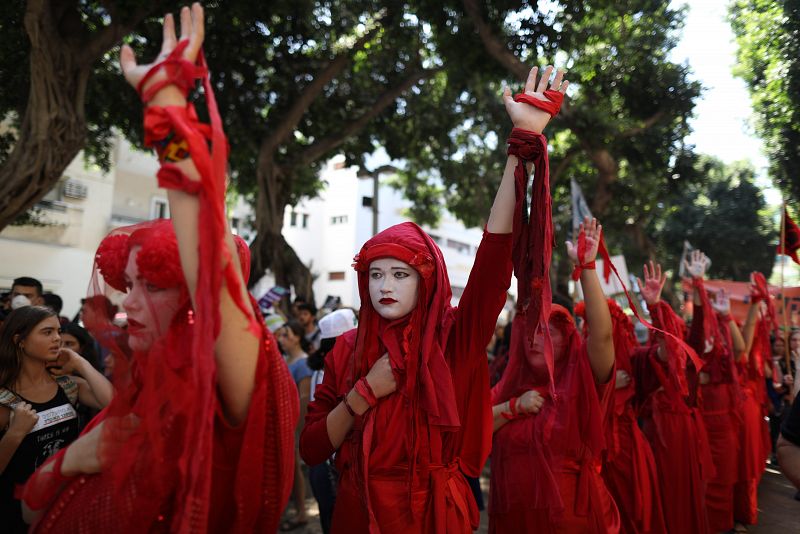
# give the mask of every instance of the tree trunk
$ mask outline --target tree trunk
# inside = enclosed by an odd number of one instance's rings
[[[255,285],[268,269],[272,271],[277,285],[294,290],[295,295],[309,301],[314,302],[313,279],[310,269],[305,265],[282,235],[282,231],[285,208],[288,203],[290,183],[284,170],[267,154],[261,154],[257,171],[259,187],[257,200],[256,221],[257,236],[252,246],[252,257],[250,282]]]
[[[160,9],[160,1],[149,2],[129,15],[125,21],[117,20],[117,8],[112,2],[107,6],[114,20],[95,33],[90,33],[81,20],[77,1],[28,0],[23,23],[31,44],[29,61],[30,77],[29,97],[21,120],[14,147],[0,168],[0,230],[31,207],[53,188],[60,178],[64,170],[85,146],[86,138],[85,98],[87,85],[95,63],[104,54],[152,10]]]
[[[58,181],[66,167],[84,146],[86,135],[84,100],[86,88],[92,65],[76,58],[60,37],[50,9],[45,0],[30,0],[27,6],[24,23],[31,42],[29,99],[20,126],[17,143],[0,169],[0,229],[6,226],[45,195]]]

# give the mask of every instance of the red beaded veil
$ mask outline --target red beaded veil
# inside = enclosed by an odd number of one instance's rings
[[[294,430],[299,410],[295,387],[273,339],[262,323],[255,301],[243,302],[236,260],[246,269],[250,255],[240,239],[237,243],[238,258],[227,248],[224,200],[227,145],[202,53],[198,65],[180,72],[202,79],[211,125],[199,125],[192,107],[146,108],[146,128],[173,130],[185,139],[201,180],[183,188],[189,181],[175,165],[165,164],[159,172],[159,184],[197,195],[200,206],[197,284],[193,303],[181,267],[175,234],[170,220],[156,220],[112,231],[99,246],[84,315],[88,329],[114,356],[115,399],[85,430],[105,421],[99,456],[103,467],[99,474],[69,478],[64,488],[47,469],[39,469],[26,486],[23,498],[30,508],[47,511],[32,530],[48,531],[135,532],[152,531],[191,532],[208,530],[210,525],[225,524],[228,532],[275,531],[292,485]],[[235,429],[225,422],[218,396],[215,343],[220,327],[220,295],[225,290],[250,319],[249,332],[261,340],[253,394],[245,421]],[[117,326],[107,312],[110,302],[121,303],[126,286],[124,271],[131,249],[137,249],[136,262],[142,278],[156,289],[178,288],[178,307],[167,327],[147,350],[132,351],[124,328]],[[182,41],[164,64],[169,76],[179,75],[169,69],[187,62],[179,58],[186,41]],[[43,468],[63,457],[63,451]],[[150,302],[150,314],[158,312]]]

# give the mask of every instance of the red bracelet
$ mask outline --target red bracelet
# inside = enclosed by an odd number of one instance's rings
[[[342,397],[342,401],[346,409],[350,415],[350,416],[354,418],[356,417],[356,413],[353,409],[349,404],[347,398],[347,394],[346,394]]]
[[[510,414],[509,412],[501,412],[501,416],[507,420],[511,420],[515,419],[518,415],[516,408],[516,404],[519,397],[513,397],[508,401],[509,405]]]
[[[363,377],[358,381],[357,381],[354,387],[355,391],[367,402],[370,408],[377,406],[378,400],[365,377]]]

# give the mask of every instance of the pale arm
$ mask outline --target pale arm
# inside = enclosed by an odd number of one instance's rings
[[[215,344],[215,354],[217,366],[217,382],[223,407],[229,420],[234,423],[242,422],[246,416],[254,386],[254,381],[259,349],[259,339],[249,329],[251,317],[236,305],[229,291],[237,292],[240,302],[250,303],[242,277],[235,246],[226,222],[224,243],[235,266],[236,286],[229,289],[223,280],[220,296],[220,332]],[[197,197],[177,190],[167,191],[173,225],[177,238],[182,267],[190,293],[194,298],[197,282],[198,262],[198,247],[199,201]],[[189,39],[189,44],[184,52],[184,58],[193,62],[196,58],[204,38],[203,8],[195,2],[190,10],[185,6],[181,12],[181,40]],[[124,46],[121,53],[120,62],[126,79],[135,87],[152,65],[137,66],[131,48]],[[155,95],[149,105],[162,107],[171,106],[185,107],[187,101],[175,86],[166,86]],[[168,14],[164,21],[162,57],[172,51],[177,43],[173,18]],[[200,181],[200,175],[193,161],[189,158],[174,164],[191,180]],[[153,83],[161,78],[157,75],[152,78]]]
[[[496,195],[487,223],[486,230],[491,233],[506,234],[512,232],[515,201],[515,189],[514,170],[518,163],[517,156],[508,156],[501,182]],[[504,91],[503,100],[514,127],[541,133],[551,118],[548,113],[533,106],[525,103],[518,103],[513,100],[510,90],[507,86]],[[537,82],[538,66],[531,69],[525,87],[525,93],[541,100],[548,100],[544,95],[553,67],[549,66],[544,69],[541,79]],[[564,72],[559,69],[549,89],[564,93],[568,86],[569,82],[563,79]],[[530,164],[527,169],[530,173]]]

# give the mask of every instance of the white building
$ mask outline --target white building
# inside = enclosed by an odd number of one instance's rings
[[[320,174],[327,185],[318,198],[303,201],[294,207],[286,207],[283,235],[304,263],[308,264],[315,278],[313,287],[319,305],[329,296],[340,297],[345,306],[360,307],[356,275],[352,267],[353,259],[363,243],[373,235],[374,180],[372,176],[358,176],[356,167],[345,167],[343,157],[336,157],[329,161]],[[445,210],[437,228],[424,227],[442,249],[452,288],[454,304],[458,302],[468,279],[482,235],[482,229],[466,227]],[[402,193],[387,184],[390,175],[384,174],[379,177],[377,231],[410,220],[405,213],[411,203],[403,197]]]
[[[10,289],[13,279],[22,276],[30,276],[41,280],[45,290],[60,295],[65,303],[62,314],[71,317],[79,310],[81,298],[86,296],[92,271],[94,254],[102,238],[113,228],[168,215],[166,193],[157,187],[155,176],[158,165],[155,156],[135,150],[125,141],[118,141],[112,153],[112,170],[105,174],[97,166],[85,164],[82,153],[70,164],[56,186],[38,205],[44,226],[8,226],[0,234],[0,289],[6,291]]]
[[[89,286],[95,251],[101,240],[111,229],[169,215],[165,190],[158,189],[155,175],[159,165],[154,155],[134,150],[125,140],[119,140],[113,150],[111,171],[105,174],[98,167],[85,164],[82,153],[69,165],[60,181],[39,205],[45,226],[8,226],[0,234],[0,290],[9,291],[14,277],[31,276],[42,281],[45,290],[60,295],[64,302],[63,314],[70,317],[77,312]],[[364,242],[372,236],[373,178],[358,177],[356,167],[344,167],[342,157],[332,159],[325,167],[321,176],[327,185],[320,197],[304,201],[295,207],[286,209],[284,235],[315,276],[314,290],[320,306],[327,296],[339,296],[344,305],[359,307],[359,299],[355,272],[351,266],[353,258]],[[466,283],[482,233],[481,229],[468,229],[445,211],[438,228],[424,228],[441,247],[447,265],[455,303],[460,296]],[[378,231],[407,220],[405,213],[410,204],[399,192],[385,183],[389,176],[384,174],[378,196]],[[232,228],[246,238],[252,238],[252,231],[245,225],[252,217],[251,208],[240,199],[230,212]]]

